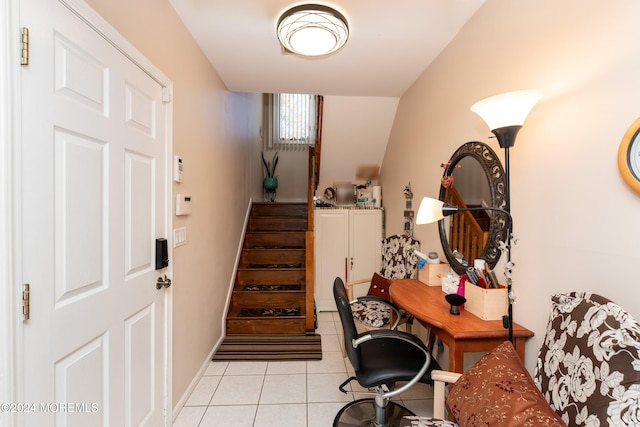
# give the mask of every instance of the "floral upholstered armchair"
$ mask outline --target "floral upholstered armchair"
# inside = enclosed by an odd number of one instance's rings
[[[445,402],[450,416],[456,422],[420,417],[406,417],[400,425],[409,427],[444,426],[513,426],[567,426],[586,427],[611,426],[640,426],[640,324],[620,306],[599,295],[583,292],[564,293],[552,296],[552,310],[533,378],[529,375],[509,342],[504,343],[483,357],[468,371],[461,375],[433,371],[432,378],[454,383],[444,401],[445,387],[438,381],[434,403],[434,416],[443,418]]]
[[[392,309],[394,310],[398,321],[406,322],[409,317],[391,303],[389,294],[390,280],[399,279],[417,278],[419,257],[414,252],[420,250],[420,242],[406,235],[392,235],[382,240],[382,266],[379,273],[375,272],[372,277],[349,281],[345,284],[348,296],[352,302],[351,307],[360,331],[364,329],[372,329],[384,327],[389,327]],[[353,289],[355,285],[370,283],[366,296],[355,297]]]
[[[414,252],[420,250],[420,242],[406,235],[393,235],[383,240],[382,249],[382,266],[380,274],[387,279],[398,279],[417,278],[419,257]]]

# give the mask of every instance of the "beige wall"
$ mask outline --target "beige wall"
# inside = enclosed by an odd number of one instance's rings
[[[171,79],[174,85],[173,112],[173,151],[184,159],[184,182],[173,186],[173,190],[193,197],[193,215],[173,218],[174,227],[187,227],[187,245],[173,249],[173,404],[177,404],[222,335],[228,290],[231,284],[246,211],[255,187],[255,167],[260,152],[259,135],[259,97],[252,94],[229,93],[167,0],[88,0],[89,4],[118,30],[156,66]]]
[[[278,150],[278,164],[276,168],[276,175],[278,178],[278,186],[276,194],[276,202],[307,202],[309,152],[307,150],[301,151],[286,151]],[[262,181],[264,177],[264,167],[260,159],[257,174],[259,181],[256,186],[257,190],[253,200],[259,202],[264,201],[264,194],[262,188]],[[269,163],[277,150],[272,150],[266,149],[264,153],[265,158]],[[256,155],[260,158],[260,152]]]
[[[324,96],[324,109],[320,177],[321,185],[319,189],[321,195],[325,187],[336,182],[356,182],[356,167],[363,165],[381,165],[399,99],[391,97]]]
[[[446,49],[401,99],[382,168],[387,234],[401,232],[404,200],[400,191],[392,191],[412,181],[415,210],[423,196],[438,197],[441,166],[460,144],[473,140],[488,142],[496,151],[501,152],[483,121],[469,110],[469,106],[481,99],[507,91],[532,88],[541,90],[545,96],[533,110],[510,153],[512,206],[517,244],[514,249],[515,320],[535,331],[536,335],[527,346],[527,367],[533,370],[535,354],[540,345],[549,312],[549,298],[552,293],[574,290],[593,291],[612,299],[640,318],[640,288],[633,268],[640,265],[640,196],[629,189],[619,175],[616,163],[618,146],[625,131],[640,114],[640,77],[639,25],[640,3],[636,0],[593,1],[575,0],[488,0]],[[422,242],[423,251],[441,250],[436,224],[417,226],[416,235]]]

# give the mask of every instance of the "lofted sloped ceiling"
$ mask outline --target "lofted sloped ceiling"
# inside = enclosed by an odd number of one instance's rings
[[[327,57],[308,59],[283,53],[276,36],[276,26],[279,16],[290,7],[305,3],[292,0],[169,0],[229,90],[239,92],[272,93],[309,93],[351,98],[348,104],[360,103],[368,112],[367,120],[360,120],[362,131],[353,128],[355,123],[347,115],[337,116],[332,123],[324,122],[329,134],[336,135],[335,139],[323,138],[323,159],[320,172],[321,180],[354,179],[349,177],[339,177],[330,169],[354,171],[361,159],[349,157],[350,164],[346,166],[344,157],[332,159],[324,154],[344,152],[341,148],[345,140],[339,136],[346,128],[351,135],[368,135],[367,123],[386,123],[388,128],[380,131],[372,138],[349,138],[350,151],[368,153],[367,163],[381,164],[395,114],[395,109],[383,108],[372,111],[370,107],[377,102],[388,105],[384,98],[399,99],[454,37],[485,0],[313,0],[306,3],[322,4],[335,8],[347,18],[350,29],[349,41],[341,50]],[[355,104],[351,111],[359,111]]]

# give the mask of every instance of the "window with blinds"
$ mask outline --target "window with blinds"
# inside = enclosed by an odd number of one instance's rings
[[[264,126],[266,131],[264,135],[267,148],[281,150],[304,150],[315,144],[319,121],[318,96],[305,94],[265,94],[265,113]]]

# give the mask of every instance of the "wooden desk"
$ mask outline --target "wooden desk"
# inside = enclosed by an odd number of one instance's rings
[[[431,330],[449,349],[449,371],[463,373],[463,357],[465,352],[486,352],[491,350],[508,339],[508,330],[503,327],[501,320],[489,321],[483,320],[463,309],[458,316],[449,314],[450,305],[446,302],[444,293],[439,286],[429,286],[415,279],[393,280],[390,290],[390,294],[392,301],[412,315],[426,328]],[[531,331],[515,323],[513,327],[514,345],[520,358],[524,361],[525,339],[535,334]]]

